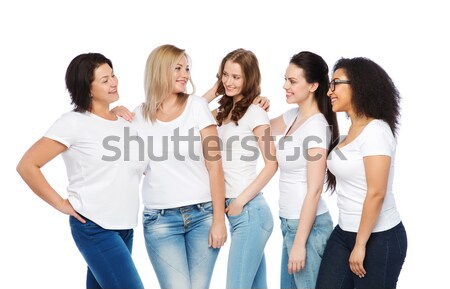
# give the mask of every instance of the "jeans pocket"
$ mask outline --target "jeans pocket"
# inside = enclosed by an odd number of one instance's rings
[[[274,223],[272,214],[268,205],[265,202],[262,204],[256,209],[260,220],[260,225],[262,229],[270,233],[274,230],[273,229]]]
[[[160,217],[160,210],[152,209],[144,209],[143,214],[143,227],[148,226],[156,224]]]
[[[212,201],[208,202],[202,203],[198,205],[200,209],[200,210],[202,213],[211,214],[213,213],[213,208]]]
[[[227,217],[232,228],[233,228],[240,224],[248,222],[248,213],[247,208],[248,207],[244,206],[241,213],[237,215],[235,215],[229,216],[227,213]]]
[[[286,219],[286,230],[290,233],[296,234],[299,220],[297,219]]]

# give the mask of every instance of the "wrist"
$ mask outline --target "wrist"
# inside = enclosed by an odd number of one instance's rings
[[[225,223],[225,213],[221,214],[213,214],[213,223]]]

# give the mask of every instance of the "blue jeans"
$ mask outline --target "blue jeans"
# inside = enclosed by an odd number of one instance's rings
[[[235,216],[228,216],[231,234],[231,242],[228,261],[227,278],[227,283],[226,288],[267,288],[266,271],[266,266],[264,254],[265,245],[271,234],[273,229],[273,218],[269,207],[261,192],[245,205],[241,213]],[[226,199],[226,204],[228,207],[234,199]]]
[[[79,250],[87,263],[88,267],[86,286],[88,289],[95,288],[144,288],[143,284],[140,278],[131,256],[133,239],[133,229],[121,230],[111,230],[105,229],[88,219],[83,217],[86,221],[85,225],[71,216],[69,221],[73,238]]]
[[[333,223],[329,211],[320,215],[316,216],[306,243],[306,260],[304,269],[293,274],[288,274],[288,267],[289,255],[291,251],[297,230],[299,219],[287,219],[280,217],[281,223],[281,227],[283,238],[280,283],[280,288],[315,288],[318,273],[326,245],[328,239],[333,229]]]
[[[401,222],[387,231],[372,233],[366,245],[366,253],[363,265],[366,271],[365,277],[360,278],[351,271],[349,265],[349,258],[355,244],[356,237],[356,233],[344,231],[339,226],[336,226],[328,242],[320,269],[316,288],[395,288],[403,264],[406,256],[407,246],[407,238],[405,228]]]
[[[143,227],[147,252],[156,274],[161,288],[168,288],[185,289],[189,288],[200,289],[209,288],[214,266],[220,250],[208,247],[208,240],[210,228],[212,224],[212,202],[207,202],[202,204],[192,205],[170,209],[152,209],[144,208],[143,215]]]

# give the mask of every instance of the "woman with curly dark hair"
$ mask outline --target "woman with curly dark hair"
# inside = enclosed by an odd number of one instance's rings
[[[216,84],[204,97],[210,101],[214,98],[221,95],[218,110],[213,112],[219,125],[218,130],[223,146],[222,161],[225,179],[226,203],[226,212],[229,220],[231,233],[231,243],[228,261],[227,280],[226,288],[267,288],[264,248],[273,228],[273,218],[269,207],[261,191],[278,169],[275,157],[275,146],[271,137],[270,122],[266,111],[258,105],[252,104],[254,100],[260,93],[261,76],[257,59],[253,52],[243,49],[236,49],[225,56],[221,63]],[[265,164],[261,171],[257,174],[256,167],[260,151]]]
[[[400,118],[399,106],[400,96],[393,82],[384,69],[370,59],[360,57],[350,59],[342,58],[335,64],[328,92],[334,112],[346,112],[351,120],[351,125],[347,134],[331,153],[327,163],[329,169],[336,177],[337,199],[339,210],[339,220],[328,241],[319,272],[316,288],[395,288],[407,252],[407,236],[395,203],[393,192],[393,180],[396,145],[396,135]]]

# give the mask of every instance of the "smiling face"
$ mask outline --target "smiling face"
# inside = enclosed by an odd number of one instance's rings
[[[190,77],[190,67],[187,59],[184,55],[177,64],[174,71],[173,76],[174,81],[173,86],[173,92],[174,94],[183,93],[186,91],[186,87]]]
[[[304,76],[304,70],[296,65],[291,63],[287,67],[285,75],[285,82],[283,86],[286,92],[286,99],[287,103],[292,104],[300,104],[309,98],[313,97],[313,93],[318,86],[307,82]]]
[[[244,80],[242,70],[240,64],[227,60],[225,64],[222,75],[222,83],[224,87],[226,95],[233,98],[237,101],[242,98],[242,91],[244,84]]]
[[[97,104],[104,105],[108,105],[118,100],[119,99],[118,90],[118,80],[113,71],[111,67],[107,64],[103,64],[94,70],[94,79],[91,84],[91,88],[90,93],[92,97],[92,102]]]
[[[347,83],[340,83],[336,82],[334,88],[332,92],[330,87],[327,94],[329,96],[332,106],[333,112],[346,112],[350,115],[353,115],[352,98],[352,93],[351,86]],[[337,69],[333,74],[332,81],[349,80],[343,69]]]

